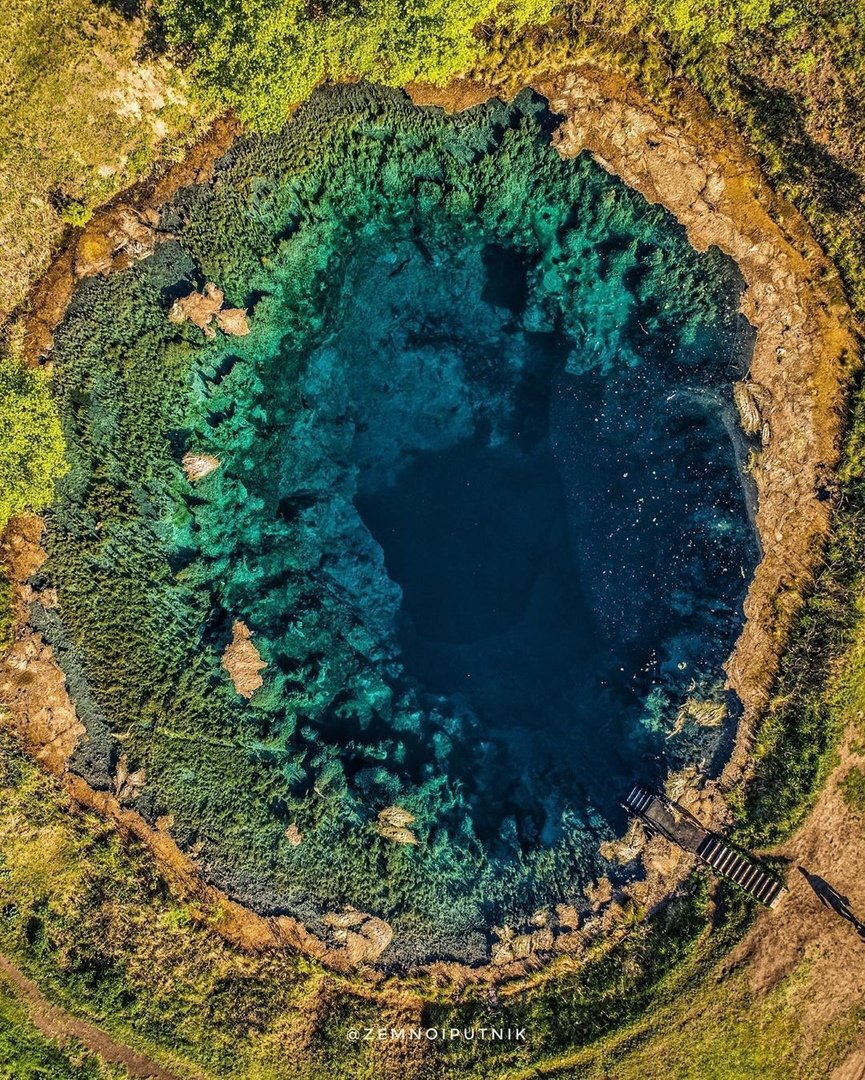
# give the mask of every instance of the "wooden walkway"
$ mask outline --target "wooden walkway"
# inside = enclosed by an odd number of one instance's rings
[[[625,809],[639,817],[649,829],[662,835],[685,850],[693,853],[699,860],[770,908],[775,907],[787,890],[778,880],[766,872],[757,861],[732,847],[722,838],[708,831],[681,806],[641,784],[636,784],[623,803]]]

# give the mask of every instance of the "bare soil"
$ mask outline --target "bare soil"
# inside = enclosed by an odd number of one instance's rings
[[[7,981],[28,1006],[31,1021],[44,1036],[62,1043],[74,1038],[78,1040],[88,1049],[109,1063],[123,1065],[130,1076],[147,1080],[179,1080],[178,1074],[171,1072],[145,1055],[118,1042],[100,1028],[79,1019],[47,1000],[33,981],[28,978],[5,956],[0,955],[0,977]]]

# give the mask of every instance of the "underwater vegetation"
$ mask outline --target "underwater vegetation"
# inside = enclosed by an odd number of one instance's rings
[[[386,919],[396,931],[389,960],[486,957],[492,925],[525,921],[540,907],[580,902],[586,883],[609,868],[597,851],[624,823],[616,802],[635,774],[658,781],[672,768],[718,769],[731,732],[721,667],[741,626],[741,601],[758,554],[748,518],[731,386],[747,365],[748,327],[737,313],[742,283],[734,265],[716,251],[694,252],[676,221],[604,172],[589,156],[564,162],[549,143],[554,119],[531,93],[454,116],[412,106],[402,93],[360,86],[318,92],[278,134],[240,139],[206,184],[184,188],[161,214],[169,238],[143,263],[81,285],[56,336],[56,390],[70,464],[48,518],[44,582],[57,588],[59,608],[34,607],[32,620],[54,646],[87,733],[71,763],[94,787],[110,787],[152,821],[163,815],[212,880],[260,911],[288,911],[325,934],[324,914],[348,904]],[[168,316],[211,282],[249,316],[247,335]],[[241,696],[222,663],[242,623],[263,662],[258,689]],[[182,467],[187,454],[212,463],[207,474],[191,480]]]

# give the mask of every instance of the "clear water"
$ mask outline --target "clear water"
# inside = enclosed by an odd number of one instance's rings
[[[141,266],[83,288],[58,339],[59,386],[74,462],[52,525],[49,572],[61,592],[63,625],[45,629],[63,648],[93,736],[78,765],[95,783],[121,750],[108,729],[124,732],[123,750],[148,773],[141,811],[172,814],[178,839],[197,846],[212,879],[261,911],[291,911],[321,930],[320,914],[346,903],[388,918],[396,929],[393,959],[486,956],[491,926],[561,901],[579,903],[586,883],[610,868],[597,849],[624,824],[619,801],[634,778],[660,781],[671,767],[718,768],[730,726],[705,727],[681,708],[687,700],[725,702],[722,667],[741,625],[741,603],[757,554],[747,511],[730,385],[745,363],[749,337],[737,310],[742,280],[719,252],[695,253],[677,223],[585,159],[563,162],[548,142],[553,119],[531,95],[453,117],[412,107],[402,95],[359,87],[318,95],[281,135],[238,143],[209,184],[182,191],[162,222],[178,237]],[[165,319],[172,298],[209,279],[252,312],[248,338],[206,337]],[[266,665],[264,686],[245,704],[219,665],[235,618],[248,624]],[[380,837],[376,814],[394,804],[412,811],[416,846]],[[189,449],[217,454],[221,468],[191,488],[178,463]],[[126,628],[123,649],[104,627],[118,617]],[[84,600],[87,580],[102,581],[99,605]],[[289,822],[304,833],[299,847],[284,838]]]

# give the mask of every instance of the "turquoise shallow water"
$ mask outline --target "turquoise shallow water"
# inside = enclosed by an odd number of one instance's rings
[[[634,777],[659,782],[670,768],[720,766],[732,722],[706,727],[681,707],[688,700],[724,702],[722,665],[741,626],[741,602],[757,556],[734,445],[731,383],[747,363],[748,327],[736,313],[742,280],[723,256],[691,250],[679,225],[584,158],[563,162],[548,143],[554,120],[531,95],[453,117],[411,106],[401,94],[360,87],[318,94],[281,135],[239,142],[207,185],[184,190],[163,215],[174,238],[138,267],[81,288],[57,340],[59,395],[74,465],[50,524],[48,578],[59,588],[62,614],[37,615],[59,650],[91,737],[75,761],[92,782],[106,784],[122,753],[148,777],[133,801],[146,815],[173,814],[175,835],[196,850],[214,881],[261,910],[293,912],[321,930],[320,914],[348,902],[394,923],[393,959],[485,956],[491,927],[563,901],[579,903],[585,883],[608,868],[596,848],[625,824],[617,803]],[[211,280],[251,311],[251,335],[237,339],[167,322],[172,299]],[[247,704],[237,697],[219,664],[235,618],[248,624],[267,667],[263,686]],[[412,812],[415,846],[380,836],[376,814],[394,804]],[[178,466],[187,449],[217,454],[221,468],[193,487]],[[304,836],[296,847],[284,835],[293,822]]]

